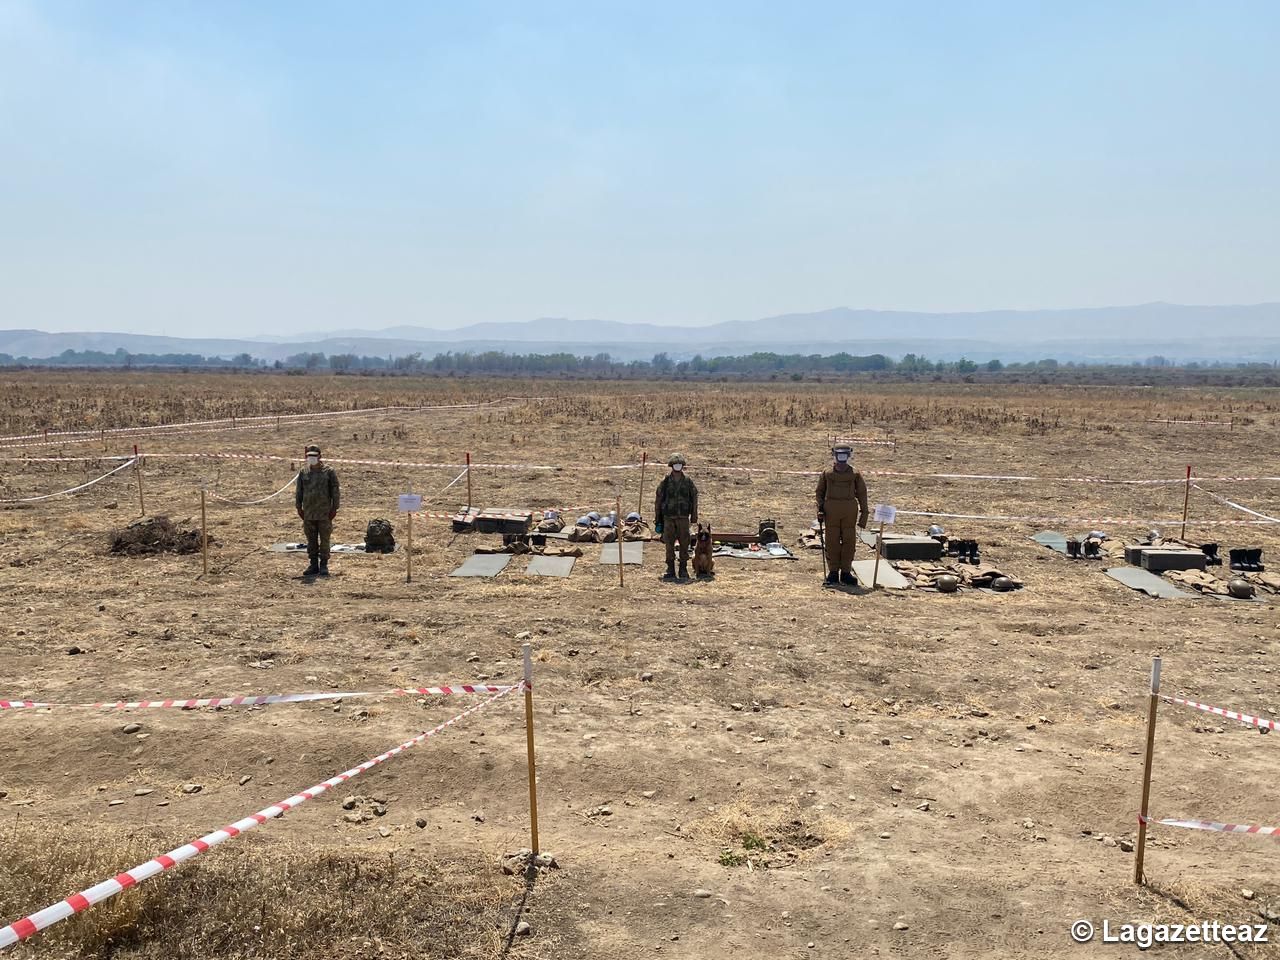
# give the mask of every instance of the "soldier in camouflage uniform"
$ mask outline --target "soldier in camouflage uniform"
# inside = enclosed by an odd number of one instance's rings
[[[335,471],[320,461],[320,448],[313,444],[306,448],[307,463],[296,479],[295,503],[298,515],[303,521],[310,563],[303,576],[327,576],[333,520],[340,506],[339,480]]]
[[[675,546],[677,539],[680,545],[679,562],[679,580],[688,579],[687,565],[690,546],[690,524],[698,521],[698,493],[695,484],[684,472],[686,461],[682,454],[675,454],[667,461],[671,471],[657,486],[654,517],[661,526],[660,530],[666,547],[666,571],[662,579],[669,581],[676,579],[675,560]]]
[[[821,474],[816,490],[818,520],[825,525],[826,556],[828,573],[825,582],[829,585],[841,584],[852,585],[858,583],[851,569],[857,542],[857,527],[866,528],[869,512],[867,487],[863,475],[852,466],[852,448],[848,445],[836,445],[832,450],[834,464]]]

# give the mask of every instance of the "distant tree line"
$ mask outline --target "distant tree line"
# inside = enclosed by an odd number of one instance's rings
[[[316,373],[451,376],[505,375],[621,379],[696,379],[725,378],[799,381],[819,377],[958,377],[966,380],[1016,378],[1072,379],[1088,373],[1098,376],[1161,376],[1231,371],[1272,378],[1280,365],[1274,363],[1176,362],[1158,355],[1132,364],[1089,364],[1047,358],[1024,362],[955,360],[938,362],[911,352],[897,360],[882,354],[858,355],[842,352],[830,355],[759,352],[738,356],[695,357],[676,361],[663,351],[646,360],[615,360],[607,352],[581,356],[570,353],[444,352],[429,358],[417,353],[399,356],[377,356],[304,352],[271,362],[245,353],[229,358],[187,354],[134,354],[118,348],[115,352],[66,350],[55,357],[36,359],[0,354],[0,366],[41,367],[157,367],[187,369],[272,370],[295,374]]]

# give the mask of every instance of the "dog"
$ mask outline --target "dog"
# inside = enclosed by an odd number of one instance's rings
[[[715,577],[712,536],[711,526],[699,523],[694,540],[693,566],[696,579],[710,579]]]

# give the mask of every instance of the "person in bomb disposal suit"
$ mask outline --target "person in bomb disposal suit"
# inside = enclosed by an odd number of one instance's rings
[[[832,448],[834,464],[821,474],[816,490],[818,520],[825,524],[825,542],[828,573],[824,582],[829,585],[840,584],[851,585],[858,583],[851,569],[857,541],[857,527],[866,528],[869,516],[868,497],[866,483],[861,473],[851,466],[852,448],[847,445],[838,445]]]
[[[296,483],[295,503],[298,516],[303,520],[310,564],[302,576],[329,576],[328,565],[333,522],[340,505],[340,488],[336,472],[320,460],[320,448],[313,444],[306,448],[306,466],[299,472]]]
[[[695,483],[683,472],[687,462],[682,454],[675,454],[667,461],[671,471],[657,486],[654,515],[660,528],[655,531],[661,533],[666,547],[666,570],[662,579],[667,581],[676,580],[675,559],[675,543],[679,540],[679,580],[689,579],[687,566],[690,547],[690,524],[698,521],[698,493]]]

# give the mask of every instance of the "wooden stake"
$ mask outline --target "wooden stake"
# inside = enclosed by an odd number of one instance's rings
[[[412,582],[412,535],[413,525],[412,521],[413,513],[411,510],[408,514],[407,541],[406,558],[407,556],[407,569],[406,582]]]
[[[642,461],[640,469],[640,477],[637,512],[643,516],[644,508],[644,488],[645,474],[647,462],[647,452],[642,450]]]
[[[872,589],[876,589],[878,582],[878,569],[880,562],[885,523],[883,520],[880,524],[876,541],[876,552],[875,563],[873,569],[873,576]]]
[[[1189,464],[1186,469],[1186,482],[1184,498],[1184,507],[1181,532],[1181,539],[1185,540],[1189,506],[1189,498],[1191,486],[1191,472],[1192,468]]]
[[[472,487],[471,464],[471,454],[468,450],[465,455],[466,467],[467,491],[467,509],[469,514],[472,503]]]
[[[203,574],[208,575],[207,528],[206,501],[206,493],[204,484],[202,483],[200,494],[201,500],[201,542]]]
[[[1156,719],[1159,696],[1161,665],[1161,658],[1158,654],[1152,661],[1151,682],[1141,804],[1139,829],[1135,861],[1134,882],[1139,885],[1145,881],[1143,871],[1152,762]]]
[[[539,854],[535,749],[533,708],[532,693],[532,668],[531,645],[525,642],[522,646],[524,667],[524,684],[527,754],[530,812],[531,848],[535,857]]]
[[[138,452],[138,446],[134,444],[135,472],[138,484],[138,492],[140,512],[140,516],[145,517],[146,515],[144,497],[143,482],[141,464],[141,459]]]
[[[619,495],[616,501],[616,512],[614,529],[618,547],[619,584],[621,588],[624,586],[623,540],[621,522],[621,499]]]

